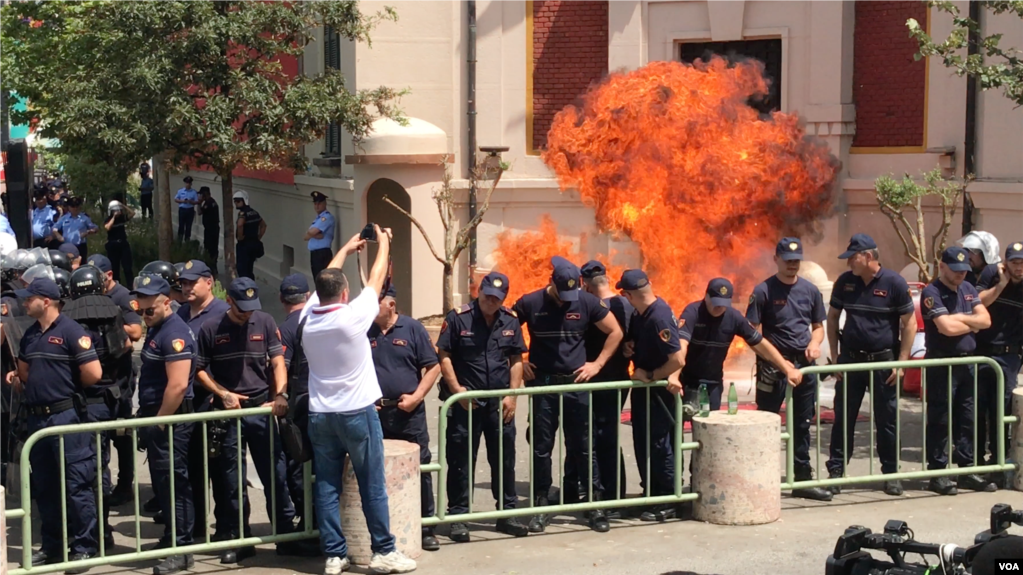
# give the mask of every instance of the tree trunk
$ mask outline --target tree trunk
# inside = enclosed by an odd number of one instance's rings
[[[158,248],[159,258],[164,261],[171,261],[171,245],[173,241],[172,212],[172,206],[169,176],[170,171],[166,161],[169,153],[164,151],[153,159],[153,168],[157,173],[157,190],[155,191],[157,198],[154,208],[157,224]]]
[[[443,300],[442,313],[446,313],[455,307],[453,289],[454,280],[453,275],[454,266],[450,263],[445,263],[443,267],[443,285],[442,294]]]
[[[235,220],[233,212],[233,181],[232,168],[218,172],[222,182],[222,204],[225,272],[229,281],[237,278],[236,263],[235,238]]]

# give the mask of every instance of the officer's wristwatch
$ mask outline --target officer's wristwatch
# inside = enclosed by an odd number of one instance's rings
[[[290,399],[289,394],[286,392],[280,392],[282,393],[278,393],[276,397],[282,397],[287,401]]]

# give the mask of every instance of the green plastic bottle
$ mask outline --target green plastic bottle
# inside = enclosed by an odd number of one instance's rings
[[[709,393],[706,384],[701,384],[698,393],[698,401],[700,410],[699,415],[702,417],[708,417],[710,412]]]
[[[733,415],[737,414],[738,408],[738,404],[737,391],[734,382],[731,381],[728,394],[728,411],[729,415]]]

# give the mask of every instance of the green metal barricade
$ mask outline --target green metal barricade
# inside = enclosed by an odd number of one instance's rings
[[[651,396],[642,390],[667,386],[665,381],[646,384],[628,381],[585,383],[528,387],[511,390],[476,390],[455,394],[444,401],[440,408],[438,436],[438,463],[423,465],[421,471],[439,473],[436,517],[423,518],[424,527],[445,523],[491,520],[532,515],[541,512],[551,514],[581,512],[597,509],[608,509],[647,505],[679,503],[698,499],[697,493],[682,493],[682,469],[684,452],[699,449],[699,443],[683,441],[684,428],[682,399],[674,395],[674,422],[672,443],[674,447],[674,494],[656,496],[651,494],[651,480],[647,481],[644,494],[639,497],[619,498],[617,493],[605,500],[594,501],[592,490],[592,452],[594,448],[593,411],[592,392],[617,390],[619,413],[623,403],[622,390],[632,389],[632,402],[646,401],[647,413],[650,413]],[[447,516],[447,476],[449,471],[447,461],[447,432],[449,412],[456,402],[467,400],[525,396],[530,399],[529,422],[529,445],[535,445],[533,436],[535,432],[532,395],[559,395],[559,428],[555,443],[559,447],[558,459],[563,462],[562,442],[564,419],[564,393],[590,393],[588,420],[590,457],[588,470],[579,470],[579,474],[588,473],[589,496],[586,501],[575,503],[564,503],[564,487],[557,503],[540,508],[534,507],[504,509],[503,499],[497,502],[498,508],[492,511],[473,511],[473,476],[476,463],[473,459],[473,441],[468,441],[469,499],[468,513]],[[646,469],[646,477],[650,478],[650,432],[649,425],[643,430],[633,428],[633,433],[644,433],[647,447]],[[498,494],[503,493],[503,440],[499,445]],[[616,437],[617,457],[615,473],[620,475],[621,461],[621,424]],[[529,502],[535,501],[534,493],[533,456],[530,452]],[[498,438],[503,437],[504,409],[500,404],[498,418],[501,423]],[[468,409],[468,429],[472,429],[473,409]]]
[[[797,481],[795,477],[794,446],[794,409],[791,386],[786,391],[786,429],[781,436],[786,446],[786,468],[782,490],[870,483],[885,480],[915,480],[975,473],[1003,472],[1018,469],[1019,462],[1006,463],[1005,424],[1016,422],[1016,417],[1005,415],[1004,401],[998,401],[996,417],[1002,424],[997,426],[995,464],[983,465],[979,461],[977,441],[977,370],[974,371],[973,391],[975,400],[973,404],[973,461],[971,466],[952,467],[955,438],[953,415],[952,367],[965,365],[990,366],[996,375],[996,398],[1004,398],[1005,380],[999,364],[987,356],[950,358],[809,366],[800,370],[804,375],[842,373],[845,381],[849,372],[870,372],[868,391],[870,395],[869,443],[870,449],[869,474],[822,479]],[[903,369],[919,368],[921,372],[922,424],[921,469],[916,471],[902,471],[901,451],[902,447],[902,419],[900,410],[902,377],[897,377],[893,384],[896,388],[896,473],[882,474],[874,471],[875,439],[874,394],[874,371]],[[948,468],[927,470],[926,420],[927,416],[927,369],[931,367],[948,367],[948,379],[945,383],[948,387]],[[821,474],[821,429],[820,384],[817,388],[816,431],[816,468]],[[850,461],[848,427],[843,430],[843,458]],[[848,386],[842,385],[843,405],[848,406],[845,396]],[[943,382],[931,382],[932,386]],[[842,469],[848,470],[848,463]]]
[[[241,432],[242,418],[256,416],[271,418],[271,425],[277,425],[268,406],[244,409],[56,426],[38,430],[26,440],[21,453],[21,509],[7,510],[7,518],[22,520],[22,566],[9,571],[9,575],[23,575],[55,572],[77,567],[90,567],[164,558],[171,555],[213,552],[247,546],[319,538],[311,520],[313,498],[311,465],[308,461],[304,467],[303,478],[305,531],[277,534],[275,474],[272,474],[267,497],[271,498],[271,532],[269,536],[247,537],[215,542],[210,541],[209,515],[195,520],[205,522],[206,542],[178,547],[176,540],[176,514],[173,510],[169,519],[172,535],[171,547],[142,551],[138,468],[138,457],[133,458],[135,480],[133,497],[135,524],[135,550],[127,553],[107,554],[104,539],[102,472],[102,433],[122,429],[129,431],[132,439],[133,453],[137,452],[139,428],[166,426],[162,431],[168,433],[169,452],[174,453],[173,426],[181,424],[196,423],[195,433],[202,432],[203,453],[208,453],[208,427],[211,421],[229,421],[228,425],[235,425],[238,437],[239,531],[244,524],[244,481]],[[62,516],[67,517],[64,447],[64,437],[73,434],[95,434],[96,443],[98,536],[98,555],[86,560],[68,561],[67,520],[62,526],[63,556],[60,563],[35,566],[31,561],[33,550],[31,501],[30,456],[32,448],[43,438],[58,436],[60,461]],[[207,459],[203,467],[204,485],[209,485],[209,467]],[[210,510],[209,488],[204,490],[205,509]],[[175,500],[173,479],[170,483],[170,500]],[[174,457],[170,461],[169,474],[174,477]],[[274,452],[272,433],[270,451]]]

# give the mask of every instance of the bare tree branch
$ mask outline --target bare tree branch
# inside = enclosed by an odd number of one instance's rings
[[[425,229],[422,225],[414,216],[404,209],[399,206],[388,197],[384,195],[383,200],[392,206],[401,213],[405,215],[418,229],[425,240],[432,254],[441,264],[445,264],[446,262],[438,253]]]

